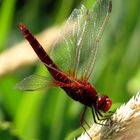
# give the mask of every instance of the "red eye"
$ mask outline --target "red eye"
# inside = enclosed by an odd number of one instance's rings
[[[99,109],[103,111],[103,112],[107,112],[110,108],[112,104],[112,100],[107,96],[102,96],[98,98],[97,103],[96,109]]]

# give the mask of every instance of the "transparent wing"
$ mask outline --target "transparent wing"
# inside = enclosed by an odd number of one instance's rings
[[[89,18],[87,26],[87,30],[85,32],[85,36],[83,40],[83,46],[87,45],[88,47],[83,48],[83,53],[84,55],[84,51],[88,52],[86,56],[88,56],[88,54],[90,54],[89,57],[90,56],[88,60],[84,70],[83,77],[84,79],[88,79],[93,70],[95,64],[96,56],[98,48],[98,44],[101,38],[106,25],[109,19],[111,13],[112,7],[112,1],[110,0],[97,0],[97,1],[93,7],[89,10]],[[81,59],[83,56],[81,52],[81,54]]]
[[[65,72],[69,73],[69,75],[75,78],[81,79],[81,78],[85,80],[88,79],[93,69],[95,62],[96,55],[98,47],[98,43],[100,39],[106,23],[109,17],[109,15],[111,11],[111,0],[97,0],[90,10],[88,10],[82,5],[80,9],[75,9],[70,16],[67,21],[65,26],[60,35],[60,39],[57,40],[52,48],[51,55],[51,56],[56,64]]]
[[[82,17],[83,17],[87,10],[83,5],[80,10],[76,9],[74,9],[72,13],[68,19],[62,30],[62,32],[60,32],[60,35],[54,44],[54,46],[53,46],[50,54],[55,63],[65,72],[67,73],[71,73],[74,69],[73,63],[74,64],[76,50],[77,42],[79,37],[77,37],[77,31],[81,32],[80,31],[80,22]]]
[[[19,83],[16,85],[16,88],[22,91],[33,91],[42,89],[47,88],[49,88],[53,86],[57,86],[56,85],[54,82],[54,81],[47,77],[36,75],[30,75],[30,76],[24,79]]]

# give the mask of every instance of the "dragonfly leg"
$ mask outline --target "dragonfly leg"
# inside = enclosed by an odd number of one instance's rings
[[[93,119],[96,124],[103,125],[105,126],[105,124],[98,122],[101,121],[101,117],[100,119],[98,112],[97,114],[97,111],[95,111],[94,107],[91,107],[92,111]]]
[[[108,112],[104,115],[99,111],[96,112],[100,115],[99,116],[103,117],[101,119],[101,120],[105,120],[109,118],[113,115],[114,112],[110,111]]]
[[[93,119],[95,123],[100,125],[107,126],[109,126],[103,123],[98,122],[101,121],[109,119],[110,117],[110,116],[114,113],[110,111],[109,113],[108,111],[109,115],[103,115],[100,111],[96,111],[94,108],[93,106],[92,109]]]
[[[92,140],[92,138],[85,128],[83,124],[84,121],[89,128],[90,128],[89,124],[87,123],[84,117],[85,117],[86,109],[87,111],[87,106],[85,106],[84,110],[81,117],[80,124],[89,137],[91,140]]]
[[[99,111],[95,111],[97,117],[99,121],[105,120],[109,118],[111,116],[105,116]],[[105,125],[104,123],[103,125]]]

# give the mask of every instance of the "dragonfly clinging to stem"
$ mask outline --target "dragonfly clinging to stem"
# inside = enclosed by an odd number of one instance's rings
[[[67,21],[61,34],[62,38],[57,40],[52,48],[52,52],[50,56],[48,54],[37,40],[26,27],[23,23],[19,24],[20,29],[23,33],[24,36],[30,44],[33,49],[39,58],[44,64],[50,73],[53,78],[53,80],[43,76],[32,75],[26,78],[17,85],[18,89],[26,91],[31,91],[51,86],[60,87],[66,92],[68,96],[72,98],[72,99],[81,103],[85,106],[81,119],[81,125],[91,139],[91,136],[87,132],[83,125],[83,121],[88,125],[84,118],[87,107],[91,108],[91,109],[95,123],[101,124],[98,121],[103,117],[102,113],[108,112],[112,104],[112,100],[106,95],[99,96],[97,91],[94,86],[90,83],[88,81],[94,67],[98,48],[98,44],[100,40],[105,27],[110,15],[112,7],[112,0],[97,0],[94,4],[89,11],[83,4],[80,9],[75,9],[70,16]]]

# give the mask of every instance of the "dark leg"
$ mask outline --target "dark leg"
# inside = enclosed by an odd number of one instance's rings
[[[100,121],[100,119],[96,111],[94,110],[93,106],[91,109],[92,109],[92,115],[93,115],[93,119],[95,123],[100,125],[105,125],[106,124],[100,123],[98,121]],[[97,118],[96,118],[97,117]],[[97,120],[96,120],[97,119]]]
[[[109,111],[111,112],[107,112],[107,114],[103,115],[102,114],[100,111],[95,112],[100,116],[103,117],[99,119],[102,120],[109,120],[110,119],[111,121],[111,118],[110,118],[113,114],[114,112]],[[105,124],[103,125],[107,126],[109,125]]]
[[[97,117],[97,118],[99,121],[103,121],[109,118],[104,116],[103,116],[100,111],[95,111],[95,113]],[[106,124],[102,123],[102,125],[107,126]]]
[[[109,115],[105,115],[105,116],[99,111],[95,111],[94,108],[92,108],[93,116],[95,123],[100,124],[98,125],[109,126],[107,124],[96,122],[99,121],[101,121],[109,119],[112,114],[112,113],[109,112]],[[97,116],[97,120],[96,119]]]
[[[92,140],[92,138],[89,133],[88,133],[83,125],[83,120],[90,129],[90,127],[88,123],[87,123],[85,119],[84,119],[87,108],[87,106],[85,106],[84,110],[81,117],[80,124],[89,137],[91,140]]]
[[[98,120],[100,121],[108,119],[109,115],[107,118],[107,116],[103,116],[100,111],[95,111],[95,113],[97,117]],[[104,125],[104,124],[103,123],[103,125]]]
[[[99,115],[99,116],[103,117],[102,113],[99,111],[97,111]]]
[[[103,121],[104,120],[110,118],[110,115],[111,117],[114,112],[109,111],[109,113],[108,111],[105,115],[101,115],[103,114],[99,111],[96,112],[100,115],[98,116],[101,116]]]

